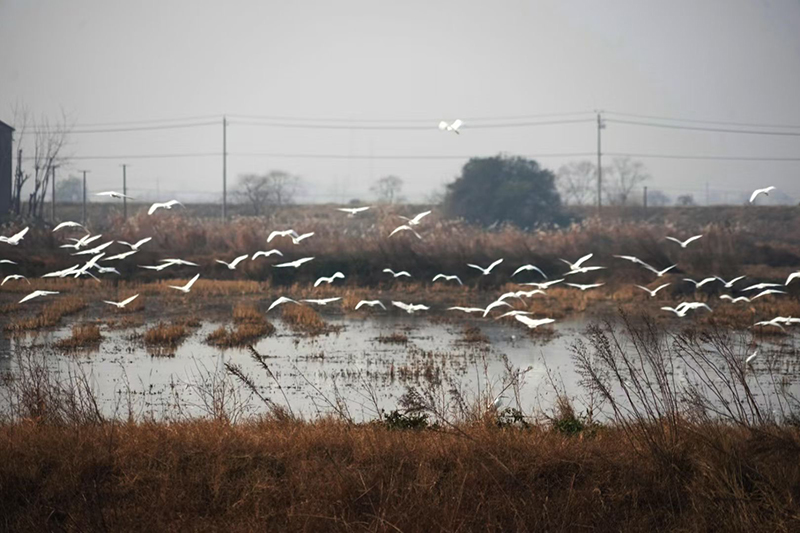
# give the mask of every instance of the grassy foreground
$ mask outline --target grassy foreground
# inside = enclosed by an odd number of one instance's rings
[[[795,531],[800,527],[800,432],[795,428],[742,429],[729,426],[685,426],[673,446],[661,449],[618,428],[603,428],[571,435],[547,427],[501,428],[488,421],[445,430],[398,430],[379,423],[356,425],[325,419],[313,422],[265,420],[234,425],[214,420],[173,423],[113,423],[55,427],[29,421],[0,425],[0,527],[6,531],[576,531]]]

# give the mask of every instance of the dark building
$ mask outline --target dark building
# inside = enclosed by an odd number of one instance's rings
[[[0,217],[6,215],[11,207],[12,182],[13,140],[13,128],[0,120]]]

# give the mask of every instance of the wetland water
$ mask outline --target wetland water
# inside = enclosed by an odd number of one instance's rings
[[[198,416],[209,414],[210,390],[226,378],[244,399],[252,394],[225,370],[225,362],[237,365],[252,377],[260,393],[280,405],[290,405],[295,414],[310,416],[335,410],[329,402],[341,397],[354,420],[368,420],[376,417],[376,407],[388,411],[398,408],[398,400],[410,385],[422,388],[431,383],[441,383],[444,391],[457,383],[468,399],[491,388],[495,395],[501,389],[507,361],[514,369],[532,368],[521,382],[519,407],[510,390],[503,405],[521,408],[528,413],[551,408],[556,397],[547,372],[565,393],[576,401],[576,409],[582,409],[581,399],[585,393],[573,363],[571,345],[582,336],[589,322],[583,319],[563,320],[554,324],[555,335],[532,336],[508,323],[465,319],[457,322],[438,322],[422,316],[366,318],[332,318],[327,321],[340,331],[315,337],[297,334],[277,320],[275,334],[256,343],[255,348],[266,360],[274,379],[242,348],[223,349],[205,344],[205,337],[220,325],[208,322],[197,328],[168,355],[156,355],[140,340],[145,327],[118,330],[102,327],[103,340],[96,349],[68,354],[52,347],[53,342],[70,336],[71,328],[67,326],[31,337],[3,338],[0,348],[0,372],[13,376],[17,370],[17,356],[32,353],[44,357],[49,367],[64,379],[77,372],[87,375],[104,413],[126,416],[130,404],[135,414],[159,418],[175,416],[177,403],[183,415]],[[797,355],[775,366],[793,394],[800,395]],[[761,343],[760,348],[765,355],[752,364],[754,374],[768,360],[767,353],[779,349],[777,344]],[[467,342],[465,332],[466,327],[477,327],[487,342]],[[796,354],[794,337],[781,338],[780,345]],[[407,338],[407,342],[383,342],[379,339],[395,334]],[[251,396],[248,411],[264,409],[263,403]],[[226,401],[233,401],[228,388]],[[682,370],[677,363],[676,375]]]

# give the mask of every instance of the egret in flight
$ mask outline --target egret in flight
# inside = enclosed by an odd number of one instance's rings
[[[402,302],[396,301],[391,301],[392,305],[401,309],[405,310],[408,314],[412,314],[417,311],[424,310],[428,310],[431,308],[422,304],[407,304]]]
[[[336,279],[344,279],[345,275],[341,272],[337,272],[332,275],[328,277],[323,277],[318,278],[315,282],[314,287],[320,286],[319,285],[324,282],[330,284]]]
[[[356,310],[365,305],[372,307],[378,306],[386,310],[386,308],[382,302],[378,300],[361,300],[356,304],[355,309]]]
[[[646,287],[639,285],[634,285],[637,287],[647,292],[648,292],[651,297],[655,297],[658,292],[664,288],[670,285],[670,283],[667,283],[660,286],[653,290],[650,289]]]
[[[364,206],[366,207],[346,208],[338,208],[336,209],[342,212],[348,213],[349,217],[353,217],[358,213],[363,212],[371,208],[369,207],[371,206]]]
[[[166,202],[161,203],[157,202],[152,204],[148,211],[148,215],[152,215],[155,211],[161,208],[169,210],[175,205],[179,205],[182,207],[186,207],[182,203],[178,201],[173,199]]]
[[[402,219],[407,221],[409,226],[419,225],[422,219],[432,212],[430,210],[419,213],[412,218],[410,218],[400,215],[397,216]]]
[[[672,241],[680,245],[681,248],[685,249],[690,243],[695,241],[703,237],[703,235],[696,235],[689,238],[684,241],[678,239],[670,236],[665,237],[665,239]]]
[[[770,192],[776,188],[777,187],[771,186],[768,187],[760,189],[756,189],[751,195],[749,201],[751,203],[753,203],[756,198],[760,195],[762,194],[766,196],[768,196]]]
[[[43,296],[59,294],[59,292],[57,291],[35,290],[20,300],[18,303],[23,303],[38,297]]]
[[[546,279],[548,279],[547,275],[540,269],[533,265],[528,264],[521,266],[515,270],[511,277],[513,277],[520,272],[533,270],[539,273]]]
[[[463,121],[459,119],[455,119],[451,124],[445,121],[439,121],[438,128],[443,131],[451,131],[457,134],[460,134],[459,129],[462,125]]]
[[[126,198],[127,199],[134,199],[133,197],[114,191],[102,191],[104,192],[95,193],[96,196],[103,196],[118,199]]]
[[[70,221],[65,221],[60,223],[51,231],[55,232],[63,228],[76,227],[84,228],[85,230],[84,226],[76,222]]]
[[[120,309],[124,308],[127,304],[131,303],[134,300],[140,295],[136,294],[120,302],[109,301],[103,300],[103,302],[108,304],[113,305]]]
[[[401,231],[411,231],[418,239],[422,239],[422,237],[414,230],[408,225],[401,225],[396,228],[390,233],[389,237],[390,237],[397,233]]]
[[[514,316],[516,320],[526,325],[529,329],[534,329],[542,325],[550,324],[555,322],[555,320],[551,318],[535,319],[531,319],[530,317],[523,315],[519,314]]]
[[[274,308],[275,307],[284,303],[291,302],[299,305],[299,302],[296,301],[287,297],[285,297],[281,296],[272,303],[269,307],[267,311],[268,312]]]
[[[198,273],[192,278],[183,286],[178,286],[168,285],[170,287],[185,293],[189,293],[191,288],[194,284],[199,278],[200,274]]]
[[[148,237],[142,239],[137,242],[132,244],[128,242],[124,241],[116,241],[120,244],[128,246],[131,250],[138,251],[141,246],[152,240],[152,237]]]
[[[484,269],[484,268],[474,264],[466,264],[470,267],[481,271],[485,275],[489,275],[492,270],[498,265],[503,262],[503,258],[497,260]]]
[[[411,277],[410,273],[406,271],[402,271],[396,272],[389,268],[386,268],[381,272],[386,273],[390,273],[394,278],[403,277],[403,276],[407,277]]]
[[[341,297],[331,297],[333,298],[315,299],[304,299],[300,301],[314,304],[323,305],[323,306],[333,302],[338,301],[342,299]]]
[[[0,236],[0,242],[4,242],[8,244],[16,246],[24,237],[29,231],[29,227],[24,228],[24,229],[10,237]]]
[[[30,282],[25,276],[17,274],[13,274],[5,277],[0,285],[4,285],[7,281],[12,280],[16,280],[23,279],[29,284],[31,283]]]
[[[728,289],[732,288],[735,283],[745,278],[747,276],[742,275],[735,278],[729,281],[724,280],[724,279],[716,275],[716,279],[723,283],[725,288],[729,288]]]
[[[596,288],[604,285],[606,283],[585,284],[565,283],[565,285],[580,289],[581,291],[585,291],[589,289]]]
[[[105,258],[104,261],[119,260],[123,259],[138,252],[138,250],[131,250]]]
[[[227,266],[227,268],[231,270],[235,270],[237,265],[241,262],[247,259],[249,255],[245,254],[246,255],[239,256],[229,263],[221,260],[216,259],[216,262]]]
[[[436,275],[435,275],[432,281],[434,282],[440,279],[443,279],[447,281],[455,280],[460,284],[458,285],[463,285],[462,281],[460,279],[457,275],[447,275],[440,273]]]
[[[253,254],[250,260],[254,260],[262,256],[264,257],[268,257],[274,254],[276,255],[283,256],[282,252],[276,249],[270,249],[272,250],[264,251],[258,251]]]
[[[290,267],[297,268],[303,264],[308,262],[314,259],[314,257],[306,257],[304,258],[298,259],[294,261],[273,265],[274,267],[279,268],[286,268]]]
[[[580,268],[583,263],[587,261],[593,257],[593,252],[584,256],[579,259],[574,263],[564,259],[559,259],[570,267],[570,271],[574,271]]]

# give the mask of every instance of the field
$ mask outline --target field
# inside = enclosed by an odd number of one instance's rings
[[[0,320],[8,353],[0,368],[0,529],[11,531],[255,531],[509,531],[795,531],[800,529],[800,386],[800,350],[794,331],[751,327],[758,320],[800,315],[797,284],[742,306],[718,298],[751,284],[783,281],[800,266],[800,213],[794,208],[731,207],[606,210],[600,218],[576,209],[572,227],[555,229],[479,228],[432,213],[417,228],[422,240],[407,233],[388,238],[391,229],[426,206],[381,206],[353,219],[329,206],[295,206],[258,218],[237,215],[223,224],[206,205],[147,216],[138,205],[124,222],[117,207],[92,205],[89,229],[107,239],[133,241],[152,236],[139,253],[115,264],[122,275],[103,274],[101,281],[35,277],[83,261],[57,247],[75,233],[53,234],[47,225],[34,227],[18,247],[3,246],[3,257],[20,263],[2,271],[26,273],[32,282],[8,281],[0,291]],[[585,292],[559,284],[529,298],[509,298],[511,308],[557,319],[556,325],[530,330],[510,318],[508,322],[445,311],[446,306],[485,306],[503,293],[531,288],[518,283],[543,281],[537,273],[510,274],[523,263],[538,265],[552,280],[566,273],[561,258],[572,261],[589,252],[604,270],[570,277],[578,283],[605,283]],[[198,351],[195,382],[164,379],[160,405],[147,372],[166,373]],[[681,319],[658,308],[682,301],[706,302],[714,309]],[[243,261],[234,272],[214,262],[275,247],[285,256]],[[681,278],[715,277],[748,276],[730,291],[716,281],[696,290]],[[295,246],[287,239],[265,242],[271,230],[288,228],[315,235]],[[156,273],[139,268],[167,257],[195,261],[200,267],[173,267]],[[285,304],[268,312],[277,297],[343,299],[325,306]],[[661,278],[613,255],[633,255],[659,268],[679,265]],[[409,315],[390,305],[391,300],[428,304],[432,310]],[[62,293],[18,306],[19,298],[37,287]],[[273,264],[303,257],[316,258],[298,269],[276,269]],[[202,276],[188,295],[167,287],[184,283],[198,271]],[[663,239],[667,235],[684,238],[704,235],[685,250]],[[485,277],[466,263],[485,266],[500,257],[505,262]],[[389,307],[353,309],[360,299],[379,299]],[[314,280],[338,271],[346,278],[314,288]],[[315,415],[298,407],[308,394],[320,403]],[[125,310],[101,303],[140,294]],[[111,402],[98,391],[97,376],[111,381]],[[464,283],[431,281],[438,272],[459,275]],[[141,371],[123,384],[109,369]],[[653,287],[671,284],[652,298],[633,284]],[[353,397],[370,407],[370,417],[357,416]],[[413,277],[393,279],[382,269],[408,270]],[[571,319],[582,325],[580,332],[558,328]],[[0,232],[8,236],[21,225],[9,222]],[[530,388],[536,374],[544,389]]]

